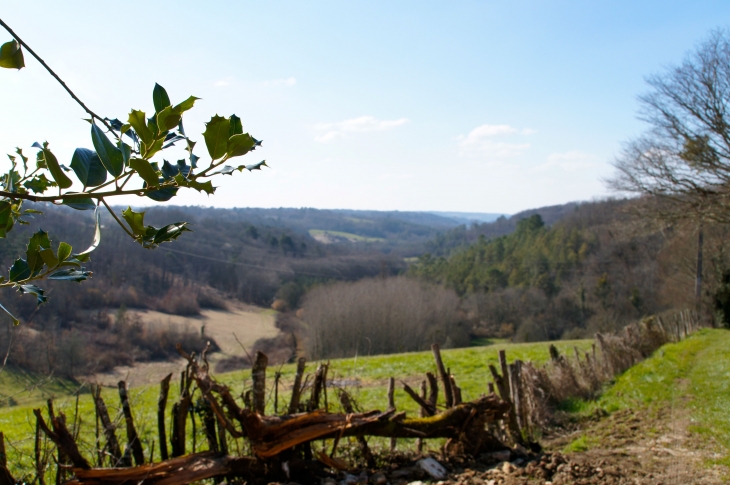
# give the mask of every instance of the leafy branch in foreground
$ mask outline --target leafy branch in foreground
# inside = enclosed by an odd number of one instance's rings
[[[193,96],[173,105],[166,90],[157,83],[153,90],[153,113],[148,117],[145,111],[132,109],[124,123],[116,118],[101,118],[86,106],[32,49],[27,46],[1,19],[0,23],[15,39],[0,45],[0,67],[18,70],[25,67],[23,48],[33,55],[89,115],[91,144],[94,148],[77,148],[67,165],[61,163],[51,150],[48,142],[35,143],[30,147],[36,149],[35,160],[30,160],[19,146],[9,157],[10,169],[0,177],[0,238],[5,238],[16,224],[29,224],[24,218],[40,211],[22,208],[23,201],[44,202],[68,206],[77,210],[94,210],[95,232],[93,242],[85,252],[74,254],[70,245],[62,241],[54,251],[48,234],[40,229],[29,238],[25,258],[19,257],[9,270],[8,279],[0,275],[0,287],[13,287],[21,293],[34,294],[39,305],[46,301],[45,291],[35,285],[35,281],[45,279],[81,282],[92,275],[82,265],[100,242],[100,209],[105,208],[126,233],[145,248],[152,249],[163,243],[174,240],[189,229],[187,222],[175,222],[159,228],[144,223],[145,212],[138,212],[129,207],[118,216],[107,202],[108,198],[124,195],[134,195],[165,203],[177,196],[180,189],[191,189],[211,195],[216,191],[211,179],[220,175],[231,175],[236,171],[259,170],[266,165],[265,161],[247,165],[229,164],[232,159],[245,155],[261,145],[261,141],[244,132],[241,119],[234,114],[229,117],[213,116],[202,133],[210,161],[203,162],[193,151],[197,143],[186,136],[182,116],[193,107],[198,98]],[[185,156],[172,163],[158,156],[178,143],[184,144]],[[18,320],[0,304],[17,325]]]

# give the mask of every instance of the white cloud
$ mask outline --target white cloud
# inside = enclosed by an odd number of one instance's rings
[[[277,86],[285,86],[290,87],[296,85],[297,81],[295,77],[288,77],[290,78],[285,78],[272,80],[264,82],[264,85]]]
[[[559,168],[565,171],[572,172],[584,169],[592,168],[598,165],[597,159],[594,155],[576,150],[560,153],[554,153],[549,155],[546,162],[533,168],[533,171],[546,171],[552,168]]]
[[[519,143],[499,141],[492,140],[493,138],[519,134],[520,135],[528,135],[534,133],[534,130],[528,129],[520,130],[509,125],[496,125],[484,124],[472,130],[466,135],[461,135],[457,137],[460,149],[460,155],[464,156],[473,155],[478,155],[492,157],[513,157],[521,155],[525,151],[530,148],[530,143]]]
[[[223,87],[228,86],[232,83],[233,77],[229,76],[215,82],[214,85],[216,87]]]
[[[318,131],[324,133],[315,137],[315,141],[322,142],[327,142],[347,135],[353,133],[363,133],[385,131],[401,126],[409,122],[408,118],[402,118],[395,120],[379,120],[372,116],[362,116],[355,118],[333,123],[318,123],[314,128]]]

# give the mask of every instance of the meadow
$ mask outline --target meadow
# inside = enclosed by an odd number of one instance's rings
[[[80,387],[59,379],[44,383],[39,379],[40,386],[25,391],[24,379],[7,369],[0,376],[4,395],[9,395],[12,390],[5,387],[5,382],[14,382],[16,406],[0,407],[0,431],[4,432],[11,471],[16,477],[32,479],[35,420],[31,409],[45,407],[44,398],[53,397],[55,409],[66,413],[68,423],[77,423],[80,428],[79,442],[83,453],[90,457],[95,456],[95,413],[88,387],[81,387],[77,400],[75,392]],[[398,410],[416,413],[418,407],[402,390],[401,380],[416,388],[427,372],[437,372],[431,351],[377,356],[362,356],[331,361],[328,379],[347,390],[361,410],[387,409],[387,384],[390,377],[396,378],[395,402]],[[498,365],[498,350],[505,349],[509,362],[517,359],[541,363],[549,359],[549,342],[525,344],[511,344],[501,342],[490,345],[442,351],[444,363],[450,369],[462,391],[464,400],[472,400],[485,393],[491,380],[488,364]],[[132,388],[129,393],[136,426],[145,450],[160,449],[152,444],[157,438],[156,409],[159,387],[155,385]],[[294,364],[268,369],[269,398],[266,413],[274,413],[273,373],[281,372],[279,392],[279,411],[287,403],[295,371]],[[250,370],[219,374],[216,378],[232,388],[234,396],[251,386]],[[121,421],[117,388],[104,388],[102,392],[111,416]],[[199,420],[195,435],[188,424],[188,449],[204,450],[207,446]],[[553,342],[562,353],[573,352],[573,346],[585,351],[590,348],[592,340]],[[331,386],[328,390],[328,400],[331,410],[341,409]],[[168,402],[168,410],[179,394],[174,378]],[[307,373],[313,373],[318,363],[312,362],[307,364]],[[231,449],[240,451],[244,444],[231,442]],[[123,429],[117,431],[120,442],[124,442]],[[196,392],[194,402],[200,397]],[[159,459],[157,451],[154,459]]]

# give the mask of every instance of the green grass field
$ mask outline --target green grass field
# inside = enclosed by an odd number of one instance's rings
[[[348,240],[352,242],[381,242],[385,240],[382,238],[370,237],[362,236],[355,234],[345,232],[337,231],[314,229],[310,229],[309,233],[313,238],[317,238],[319,236],[331,236],[343,238]]]
[[[417,387],[427,371],[436,372],[431,352],[413,353],[332,360],[328,378],[339,380],[355,399],[362,410],[385,409],[387,405],[387,381],[392,375],[397,382],[395,397],[398,410],[417,412],[417,406],[402,390],[401,379]],[[5,433],[11,471],[18,477],[31,478],[34,426],[33,407],[44,407],[43,398],[54,395],[56,409],[66,413],[68,422],[72,422],[75,415],[75,398],[68,393],[75,389],[67,385],[46,390],[42,393],[31,393],[24,397],[22,405],[0,408],[0,430]],[[549,343],[519,344],[499,344],[442,351],[444,363],[450,369],[462,391],[465,400],[474,399],[487,391],[487,384],[490,380],[488,364],[498,364],[498,350],[506,349],[509,362],[519,358],[524,361],[545,362],[549,357]],[[135,422],[145,449],[149,450],[157,435],[156,420],[156,402],[159,391],[157,385],[131,389],[130,393]],[[94,456],[95,428],[95,415],[89,394],[80,394],[78,415],[81,425],[80,441],[82,450],[86,456]],[[273,372],[279,370],[282,374],[279,407],[288,400],[296,366],[286,365],[279,369],[269,368],[269,384],[273,383]],[[232,387],[234,395],[239,395],[244,388],[250,386],[250,370],[217,375],[218,380]],[[109,388],[102,391],[111,415],[119,420],[119,401],[116,389]],[[554,342],[561,352],[572,351],[573,345],[587,351],[592,342],[588,340]],[[204,436],[199,422],[195,439],[197,449],[205,449]],[[172,385],[168,407],[178,395],[178,385]],[[307,372],[313,373],[318,363],[314,362],[307,365]],[[337,400],[331,389],[328,398],[331,406]],[[269,412],[273,411],[273,396],[268,402]],[[192,448],[193,436],[190,432],[188,450]],[[120,428],[117,436],[123,441],[123,432]]]
[[[633,367],[616,379],[615,383],[607,389],[598,400],[589,402],[579,401],[568,403],[567,409],[579,416],[588,416],[599,408],[609,413],[626,409],[655,411],[663,414],[673,410],[688,414],[691,422],[690,431],[705,437],[730,452],[730,331],[718,329],[703,329],[682,342],[665,345],[646,360]],[[581,436],[568,446],[566,451],[578,451],[588,449],[596,441],[587,436]],[[721,462],[729,466],[730,457]]]

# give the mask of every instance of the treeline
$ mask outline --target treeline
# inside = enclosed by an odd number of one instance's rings
[[[625,199],[574,205],[568,214],[549,227],[538,213],[519,220],[513,233],[489,239],[481,235],[476,242],[448,257],[426,254],[408,271],[412,276],[454,289],[463,299],[465,308],[476,324],[472,331],[476,335],[496,335],[528,341],[586,337],[598,332],[620,328],[627,322],[692,301],[694,288],[686,281],[692,270],[691,265],[678,263],[696,255],[691,227],[652,226],[651,221],[634,219],[626,213],[633,202]],[[708,280],[707,292],[712,292],[712,282]]]
[[[0,351],[3,357],[12,345],[8,363],[44,372],[52,368],[58,373],[71,376],[110,369],[113,365],[127,364],[132,361],[162,359],[174,354],[174,342],[163,335],[170,334],[187,339],[195,337],[197,329],[188,336],[184,329],[154,329],[136,325],[129,331],[105,317],[121,308],[151,309],[173,314],[196,315],[204,308],[226,309],[226,300],[232,299],[267,307],[274,301],[277,294],[302,293],[311,286],[329,281],[351,281],[378,275],[388,276],[402,272],[405,266],[401,258],[359,246],[324,245],[302,233],[284,227],[252,224],[239,211],[180,207],[149,208],[144,222],[159,226],[172,222],[189,221],[193,230],[174,242],[153,250],[144,249],[125,234],[107,213],[102,215],[102,242],[86,267],[93,271],[93,278],[80,284],[48,281],[41,284],[48,292],[49,302],[38,307],[34,298],[6,290],[0,302],[22,321],[21,327],[13,329],[8,318],[5,323],[8,339],[0,338]],[[61,241],[69,242],[78,252],[91,243],[94,225],[92,212],[80,213],[65,207],[42,206],[44,214],[31,220],[31,225],[17,227],[0,245],[0,263],[6,269],[24,252],[29,235],[41,228],[49,233],[55,247]],[[147,336],[165,346],[165,352],[144,343]],[[34,355],[49,356],[38,360]]]
[[[448,250],[448,255],[423,254],[403,276],[373,278],[354,283],[341,282],[319,285],[303,294],[292,288],[282,292],[279,310],[290,310],[279,319],[287,324],[286,357],[302,351],[312,358],[350,357],[364,352],[389,353],[423,349],[430,340],[449,346],[464,346],[475,339],[495,337],[531,341],[592,337],[596,332],[611,332],[647,315],[696,305],[694,289],[697,252],[695,225],[662,225],[629,215],[636,200],[609,200],[556,207],[544,212],[558,219],[547,225],[539,210],[526,212],[521,219],[501,219],[491,224],[457,228],[439,237],[439,241],[457,241],[465,232],[476,237],[474,243]],[[728,234],[728,227],[705,227],[704,306],[724,315],[730,315],[730,265],[723,244]],[[508,232],[491,238],[484,235],[491,230]],[[515,230],[506,231],[508,220]]]

